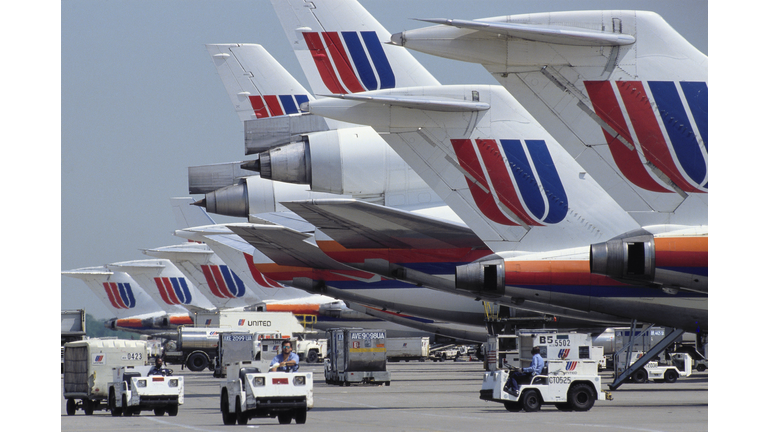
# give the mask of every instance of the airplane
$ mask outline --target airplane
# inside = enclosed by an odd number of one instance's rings
[[[290,93],[306,95],[301,97],[310,100],[315,99],[302,89],[297,90],[300,86],[293,78],[277,79],[281,75],[290,76],[261,46],[249,44],[228,44],[226,45],[207,45],[230,97],[241,116],[241,120],[248,121],[254,120],[255,112],[261,111],[260,107],[255,109],[252,100],[254,94],[271,94]],[[446,207],[432,204],[433,199],[427,199],[422,206],[429,205],[419,210],[420,213],[447,216],[455,220],[459,219]],[[364,164],[364,169],[359,171],[365,173],[364,179],[368,182],[377,175],[380,175],[380,171],[368,169]],[[212,194],[208,193],[205,199],[206,209],[212,212],[221,213],[214,208]],[[313,172],[317,171],[314,165],[300,167],[297,172]],[[344,160],[344,162],[339,163],[343,166],[353,166],[359,159]],[[262,153],[258,162],[274,160],[272,156]],[[478,316],[484,311],[480,304],[476,304],[473,308]],[[264,73],[258,70],[258,65],[266,64],[266,69],[270,73]],[[390,174],[387,178],[395,178],[396,171],[389,170]],[[395,307],[390,299],[386,305],[391,309]],[[396,204],[395,200],[387,199],[388,205]],[[257,102],[256,107],[269,104],[265,102]],[[478,240],[475,244],[480,248],[486,249]],[[270,99],[266,96],[259,96],[261,101]],[[230,207],[246,208],[246,205],[235,205]],[[340,297],[341,293],[336,293],[334,296],[346,299],[351,297]],[[270,115],[268,120],[278,120],[278,118]],[[283,148],[281,153],[292,154],[284,148]],[[295,169],[296,161],[288,165]],[[365,159],[376,159],[367,154]],[[264,121],[267,116],[263,114],[260,121]],[[381,139],[377,140],[388,148]],[[378,147],[373,146],[375,155]],[[253,200],[249,200],[249,205],[253,205]],[[273,173],[273,179],[275,169],[269,168]],[[237,216],[246,216],[244,212]],[[304,156],[299,157],[303,163]],[[608,318],[600,316],[603,321]],[[432,78],[427,82],[435,82]],[[476,318],[471,322],[479,322]],[[194,192],[191,186],[189,192]],[[557,309],[558,314],[563,309]],[[286,84],[277,84],[273,82],[284,83]],[[286,97],[282,99],[288,100],[290,98]],[[429,75],[424,70],[425,76]],[[313,155],[312,160],[317,159]],[[462,303],[466,300],[458,300]],[[611,317],[615,323],[615,317]],[[244,195],[239,193],[238,197]],[[314,181],[311,186],[314,188]],[[216,202],[221,202],[218,198]],[[269,80],[265,79],[265,75]]]
[[[103,266],[96,266],[63,271],[62,275],[82,280],[116,317],[105,321],[105,327],[114,330],[123,330],[141,333],[152,333],[164,331],[180,326],[192,324],[192,320],[187,310],[177,305],[167,305],[163,308],[155,302],[139,284],[124,272],[112,271]]]
[[[327,94],[334,92],[324,80],[310,78],[310,83],[322,83],[322,88],[312,88],[317,95],[326,90],[327,98],[310,101],[302,106],[303,111],[351,123],[371,125],[422,177],[497,255],[494,265],[483,265],[482,261],[457,267],[457,286],[470,287],[477,296],[513,305],[522,302],[539,302],[616,315],[692,330],[706,328],[706,297],[680,292],[671,299],[661,290],[628,285],[594,274],[581,286],[573,287],[550,265],[567,259],[566,265],[576,265],[567,275],[581,279],[585,263],[588,276],[589,246],[640,228],[639,224],[629,216],[506,90],[497,86],[458,86],[393,88],[356,93]],[[338,12],[343,9],[355,17],[370,16],[355,2],[316,2],[311,9],[299,4],[273,3],[287,35],[307,75],[323,75],[316,63],[302,60],[323,54],[302,35],[322,28],[325,33],[353,32],[352,23]],[[515,279],[529,274],[534,267],[538,270],[524,286]],[[510,260],[510,267],[527,271],[523,274],[502,268],[505,258]],[[387,58],[399,47],[382,45]],[[389,41],[390,35],[384,30],[377,39]],[[574,302],[574,298],[587,300],[585,305]],[[464,279],[469,273],[480,278]],[[335,40],[329,36],[324,47]],[[533,260],[522,261],[526,255]]]
[[[708,293],[708,57],[695,48],[655,12],[612,10],[538,13],[467,20],[447,19],[422,19],[440,25],[393,34],[390,40],[396,45],[443,57],[480,64],[523,105],[617,202],[644,227],[666,225],[672,227],[661,234],[647,230],[622,236],[592,246],[591,271],[635,284]]]
[[[206,194],[199,202],[208,212],[237,217],[247,217],[252,214],[287,210],[271,199],[276,195],[284,196],[289,192],[311,194],[311,198],[329,198],[333,193],[377,203],[405,207],[419,211],[451,213],[441,200],[405,162],[368,126],[351,125],[300,113],[297,106],[314,98],[262,46],[254,44],[210,44],[206,47],[237,113],[245,126],[245,155],[256,154],[256,160],[193,167],[189,168],[189,194]]]

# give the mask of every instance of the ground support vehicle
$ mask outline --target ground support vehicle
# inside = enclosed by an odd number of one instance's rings
[[[225,331],[232,331],[232,328],[196,327],[179,327],[175,335],[168,340],[164,346],[164,351],[163,358],[167,364],[176,364],[187,367],[190,371],[199,372],[205,369],[214,370],[215,360],[218,354],[219,333]]]
[[[429,359],[435,362],[442,362],[448,360],[455,360],[460,354],[460,347],[454,344],[449,344],[436,347],[431,347],[430,350]]]
[[[113,381],[109,385],[109,391],[108,406],[113,416],[129,416],[137,414],[144,410],[153,410],[155,415],[161,416],[167,412],[169,416],[176,416],[180,405],[184,404],[184,378],[172,376],[172,371],[168,369],[163,369],[163,375],[156,374],[148,375],[153,366],[127,366],[113,369]]]
[[[277,417],[280,424],[287,424],[294,420],[298,424],[305,424],[307,417],[307,412],[313,408],[313,375],[310,371],[305,373],[299,372],[288,373],[282,372],[270,372],[262,373],[248,361],[227,364],[227,374],[229,378],[226,382],[221,384],[220,409],[224,425],[231,425],[236,424],[244,425],[252,418]]]
[[[342,329],[329,329],[329,357],[325,362],[324,370],[326,383],[348,386],[352,383],[365,383],[390,385],[391,377],[386,368],[387,361],[386,334],[385,330],[372,330],[356,328],[344,328]]]
[[[671,364],[663,364],[658,361],[653,360],[645,363],[643,367],[636,370],[629,377],[629,382],[640,383],[644,383],[650,380],[660,383],[662,382],[671,383],[676,382],[679,377],[687,377],[691,375],[694,363],[692,357],[686,353],[675,353],[671,355]],[[633,365],[638,359],[643,358],[643,353],[633,352],[631,357]],[[616,362],[623,371],[623,362],[617,359]]]
[[[144,366],[148,358],[146,341],[136,340],[104,339],[95,338],[81,341],[70,342],[64,345],[64,397],[67,401],[66,409],[67,415],[74,415],[78,409],[82,409],[86,415],[91,415],[95,410],[108,409],[108,396],[109,384],[113,379],[112,369],[124,366]]]
[[[515,396],[502,390],[510,372],[509,368],[484,373],[483,383],[480,392],[480,399],[502,403],[508,411],[515,412],[522,410],[529,412],[534,412],[539,410],[543,404],[554,404],[559,410],[568,411],[589,411],[597,400],[612,400],[610,393],[601,390],[601,380],[598,373],[596,360],[549,360],[541,374],[531,377],[530,381],[519,382],[519,394]]]

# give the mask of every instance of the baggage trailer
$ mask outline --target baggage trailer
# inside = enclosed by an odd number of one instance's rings
[[[352,383],[382,383],[389,387],[390,383],[390,374],[386,369],[387,360],[386,337],[386,330],[373,330],[357,328],[344,328],[342,329],[329,329],[329,357],[325,362],[325,381],[329,384],[344,385],[348,386]]]
[[[125,366],[145,366],[148,358],[146,341],[136,340],[106,339],[89,339],[80,341],[68,342],[64,347],[64,397],[67,401],[66,409],[67,415],[74,415],[78,409],[82,409],[86,415],[91,415],[96,410],[109,409],[107,402],[108,398],[109,384],[113,379],[113,369]]]

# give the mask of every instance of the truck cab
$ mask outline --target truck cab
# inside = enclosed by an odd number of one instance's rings
[[[130,416],[139,413],[144,410],[153,410],[156,415],[162,415],[167,412],[169,416],[176,416],[180,405],[184,403],[184,377],[172,376],[172,371],[164,368],[160,374],[149,374],[153,367],[149,366],[126,366],[113,369],[113,380],[109,385],[109,394],[108,405],[112,416]]]
[[[228,378],[226,382],[221,384],[220,407],[223,423],[227,425],[239,424],[244,425],[252,418],[277,417],[280,424],[287,424],[294,420],[298,424],[305,424],[307,416],[307,412],[313,408],[313,374],[309,372],[261,372],[254,362],[248,361],[241,361],[226,365]]]

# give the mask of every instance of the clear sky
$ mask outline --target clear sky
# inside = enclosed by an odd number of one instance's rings
[[[206,43],[260,43],[306,87],[306,81],[268,0],[173,0],[155,1],[133,0],[66,0],[61,3],[61,269],[66,270],[121,261],[149,258],[139,250],[181,243],[172,233],[174,225],[168,198],[187,195],[187,170],[189,166],[244,160],[242,126],[204,47]],[[428,25],[410,18],[457,18],[470,19],[520,13],[583,9],[639,9],[656,11],[703,53],[708,54],[707,1],[446,1],[436,2],[405,0],[365,1],[360,2],[392,33]],[[442,84],[497,83],[482,67],[412,52]],[[83,308],[97,317],[112,316],[81,280],[61,276],[61,309]],[[212,215],[218,222],[226,219]]]

